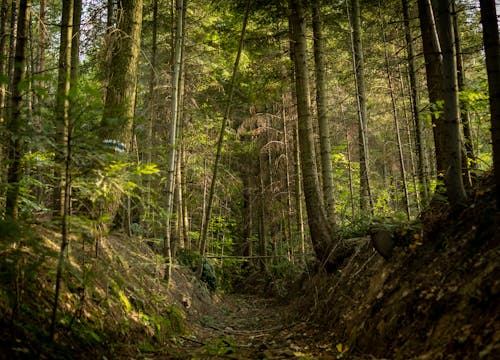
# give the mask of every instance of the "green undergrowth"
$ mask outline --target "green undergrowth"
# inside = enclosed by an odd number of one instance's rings
[[[110,356],[124,352],[138,354],[156,351],[164,346],[174,335],[184,333],[184,313],[173,305],[163,279],[164,263],[162,258],[154,254],[146,243],[140,240],[119,235],[108,236],[96,239],[74,230],[69,243],[64,262],[56,325],[55,339],[51,342],[49,334],[54,298],[56,275],[56,263],[60,245],[59,233],[46,227],[36,227],[10,221],[0,221],[0,358],[54,358],[75,359]]]

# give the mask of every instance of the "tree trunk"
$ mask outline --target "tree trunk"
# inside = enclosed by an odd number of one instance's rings
[[[441,80],[442,76],[441,53],[439,45],[434,38],[437,36],[433,17],[433,12],[430,6],[429,0],[417,0],[419,13],[420,25],[422,36],[422,42],[425,61],[428,95],[431,108],[431,116],[436,158],[436,170],[439,180],[443,180],[445,164],[443,160],[443,154],[441,142],[442,136],[442,121],[438,121],[436,105],[442,98],[442,85]],[[438,185],[438,191],[442,186]]]
[[[332,230],[336,228],[335,211],[335,206],[333,182],[333,169],[331,156],[330,133],[328,120],[329,116],[326,93],[326,86],[324,56],[324,41],[322,31],[321,6],[321,0],[316,0],[312,2],[313,17],[312,19],[314,43],[315,74],[316,80],[316,101],[318,118],[320,141],[320,147],[323,193],[325,209],[330,226]]]
[[[422,131],[422,122],[419,109],[419,95],[416,77],[416,72],[415,53],[412,34],[410,24],[410,17],[408,4],[408,0],[402,0],[404,25],[405,29],[405,37],[407,49],[407,58],[411,97],[411,106],[414,122],[416,151],[418,162],[417,164],[420,187],[418,190],[421,194],[425,203],[428,199],[429,195],[429,185],[426,173],[424,143]]]
[[[2,0],[0,11],[0,74],[6,74],[6,64],[5,60],[6,58],[6,54],[5,50],[8,36],[8,34],[6,30],[8,21],[7,22],[9,4],[9,0]],[[4,116],[5,96],[6,94],[4,81],[0,81],[0,123],[4,122]]]
[[[142,19],[142,0],[121,0],[120,5],[120,15],[118,19],[117,30],[109,34],[114,38],[110,41],[112,46],[109,70],[109,80],[100,128],[100,139],[105,140],[110,140],[121,145],[125,152],[129,152],[131,147],[133,129],[136,93],[137,68],[140,46]],[[122,196],[115,190],[114,199],[107,202],[104,209],[112,221],[116,215]]]
[[[382,20],[382,35],[384,47],[384,57],[385,61],[386,73],[391,100],[392,109],[395,128],[399,159],[401,180],[402,181],[403,193],[405,204],[405,212],[409,220],[410,218],[410,207],[408,191],[404,158],[400,132],[399,118],[395,96],[394,92],[394,88],[393,79],[390,70],[389,57],[387,49],[388,46],[386,38],[385,29],[385,20],[383,20],[381,11],[380,10],[381,6],[379,2],[379,15]]]
[[[497,209],[500,209],[500,45],[497,12],[494,0],[480,0],[481,12],[481,21],[483,28],[483,40],[486,58],[486,65],[488,77],[489,99],[491,118],[491,126],[493,154],[493,162],[496,185],[496,195]]]
[[[313,246],[317,259],[322,262],[326,262],[333,247],[331,232],[322,203],[321,193],[317,170],[316,157],[314,151],[314,143],[312,121],[312,116],[310,110],[310,96],[308,76],[305,13],[304,5],[302,0],[290,0],[291,18],[293,33],[293,39],[295,47],[294,54],[296,93],[298,117],[298,122],[299,144],[301,152],[301,168],[303,175],[303,184],[310,231]]]
[[[462,172],[462,159],[459,126],[460,111],[459,107],[457,73],[456,59],[452,18],[451,6],[449,1],[438,1],[439,31],[440,43],[442,51],[443,69],[442,75],[444,107],[443,115],[444,119],[442,144],[444,153],[443,157],[445,164],[445,182],[447,191],[448,199],[452,205],[460,205],[466,202],[466,195],[463,183]]]
[[[367,131],[367,116],[366,97],[364,71],[364,67],[363,52],[361,34],[361,28],[360,24],[361,20],[359,0],[352,0],[352,29],[353,65],[356,87],[359,124],[359,136],[360,170],[360,208],[362,212],[365,211],[372,213],[373,209],[369,177],[369,163],[368,154]]]
[[[140,47],[140,40],[142,20],[142,0],[121,0],[121,15],[118,20],[118,31],[114,32],[115,36],[112,42],[112,49],[109,84],[101,123],[101,138],[115,140],[124,144],[127,150],[130,149],[135,105],[135,101],[137,70],[137,66]]]
[[[177,137],[180,103],[180,97],[181,69],[182,54],[183,48],[182,48],[184,32],[182,19],[183,9],[186,4],[185,0],[176,0],[176,25],[175,42],[174,57],[172,77],[172,85],[171,112],[169,138],[169,148],[167,170],[166,197],[166,226],[165,233],[164,256],[168,259],[169,263],[168,275],[167,279],[170,279],[171,268],[172,260],[171,221],[174,211],[173,205],[176,163],[177,145],[178,135]]]
[[[22,136],[23,129],[25,126],[21,113],[22,97],[23,97],[22,88],[18,85],[22,82],[25,75],[25,66],[26,60],[25,51],[26,47],[31,6],[31,0],[21,0],[19,4],[19,15],[17,21],[17,27],[16,42],[14,64],[15,64],[12,79],[12,90],[9,103],[10,109],[6,127],[8,132],[9,139],[8,152],[7,186],[6,201],[6,208],[5,212],[6,216],[17,219],[19,210],[19,191],[22,172],[21,162],[23,145]]]
[[[53,211],[54,215],[60,218],[62,215],[64,203],[64,192],[65,186],[63,172],[66,156],[67,135],[69,118],[69,96],[70,86],[71,64],[72,31],[73,27],[73,0],[63,1],[61,23],[59,57],[58,74],[58,81],[56,97],[55,114],[55,127],[56,131],[55,142],[55,155],[54,160],[55,164],[54,175],[55,182],[53,192]]]

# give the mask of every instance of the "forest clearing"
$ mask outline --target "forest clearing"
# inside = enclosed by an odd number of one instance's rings
[[[497,359],[500,355],[500,69],[499,2],[495,0],[231,0],[0,0],[0,359]]]

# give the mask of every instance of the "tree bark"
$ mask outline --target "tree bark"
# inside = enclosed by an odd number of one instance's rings
[[[115,37],[112,42],[112,50],[109,83],[101,124],[101,138],[116,140],[123,143],[128,151],[130,148],[134,115],[137,71],[137,66],[140,47],[140,40],[142,20],[142,0],[122,0],[120,10],[121,14],[118,20],[117,31],[114,32]]]
[[[103,141],[108,140],[121,144],[126,154],[130,151],[132,140],[136,95],[137,67],[140,49],[143,0],[122,0],[120,3],[117,30],[108,35],[112,37],[111,44],[112,48],[108,71],[108,85],[100,127],[100,137]],[[121,200],[121,194],[114,189],[113,199],[105,202],[104,209],[112,222],[117,214]]]
[[[302,0],[290,0],[291,18],[293,33],[296,94],[298,117],[298,122],[299,144],[301,152],[301,168],[303,175],[303,184],[310,231],[313,246],[317,259],[322,262],[326,262],[333,247],[332,235],[322,203],[314,146],[312,119],[310,108],[310,94],[308,76],[306,39],[305,9]]]
[[[454,39],[454,31],[452,21],[452,14],[450,1],[438,1],[439,31],[440,42],[442,53],[442,74],[444,109],[443,114],[444,118],[442,143],[444,152],[443,157],[445,164],[445,182],[447,191],[448,199],[452,205],[460,205],[465,203],[466,197],[462,175],[462,159],[459,123],[460,115],[458,92],[456,57]]]
[[[6,58],[6,54],[5,50],[8,36],[8,34],[6,30],[8,21],[7,19],[8,15],[9,1],[7,0],[2,0],[0,11],[0,74],[6,74],[6,64],[5,60]],[[0,85],[0,122],[4,122],[4,113],[6,89],[5,88],[5,82],[1,80]]]
[[[71,67],[71,52],[72,40],[73,18],[73,0],[63,1],[61,23],[59,57],[58,74],[58,82],[56,95],[55,116],[55,127],[56,131],[55,142],[55,153],[54,160],[55,164],[54,175],[55,182],[53,192],[53,214],[61,218],[64,204],[64,192],[65,186],[63,172],[66,156],[66,149],[69,115],[69,100]]]
[[[491,120],[491,126],[493,154],[493,162],[496,186],[496,197],[497,209],[500,209],[500,44],[497,13],[494,0],[480,0],[481,12],[481,21],[483,28],[483,40],[486,58],[486,65],[488,77],[489,97]]]
[[[315,74],[316,82],[316,100],[320,140],[320,152],[322,176],[323,194],[323,198],[328,221],[332,230],[336,228],[334,191],[333,182],[333,169],[331,155],[329,120],[329,116],[326,93],[325,65],[324,62],[324,41],[322,31],[321,6],[321,0],[316,0],[312,2],[313,19],[312,17],[314,44]]]
[[[19,194],[20,182],[22,174],[22,167],[21,162],[23,147],[22,133],[26,125],[22,117],[21,110],[23,95],[22,88],[18,85],[24,80],[25,72],[26,58],[25,53],[27,41],[31,4],[31,0],[21,0],[19,4],[19,14],[17,20],[17,26],[16,41],[13,76],[12,77],[12,90],[9,103],[10,109],[6,127],[9,135],[7,182],[6,205],[5,213],[7,217],[18,218],[19,208]]]
[[[429,0],[417,0],[422,38],[423,51],[424,55],[426,71],[427,87],[430,105],[431,116],[436,158],[436,170],[438,175],[438,179],[442,180],[444,176],[444,168],[445,168],[441,141],[442,137],[442,121],[438,121],[436,105],[442,98],[442,85],[441,81],[442,67],[441,52],[438,43],[433,39],[437,36],[433,16],[433,12],[430,6]]]
[[[176,0],[176,26],[175,41],[174,58],[172,75],[171,110],[170,114],[169,145],[167,172],[166,195],[166,223],[165,232],[164,255],[169,262],[167,279],[170,279],[172,259],[172,242],[171,219],[174,213],[174,206],[173,202],[174,198],[177,145],[178,135],[177,137],[180,103],[180,91],[181,75],[182,48],[184,32],[182,19],[183,9],[186,5],[184,0]]]

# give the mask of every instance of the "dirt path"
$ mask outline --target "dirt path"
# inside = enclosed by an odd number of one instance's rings
[[[320,359],[327,360],[340,358],[337,344],[326,341],[329,335],[323,333],[318,329],[304,322],[289,321],[287,307],[276,303],[274,300],[247,295],[226,295],[222,300],[218,309],[214,313],[202,315],[191,330],[191,334],[181,338],[177,347],[170,352],[170,359]]]

